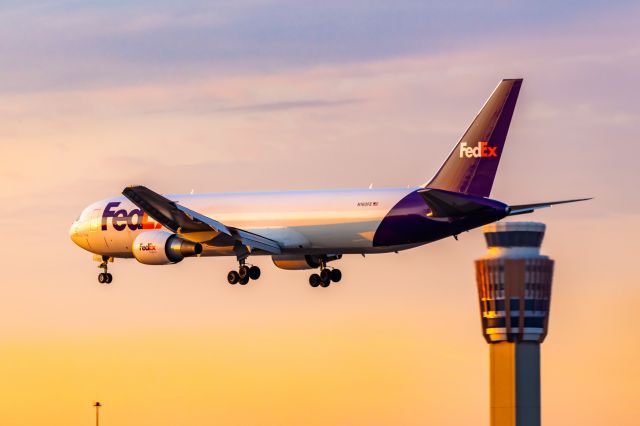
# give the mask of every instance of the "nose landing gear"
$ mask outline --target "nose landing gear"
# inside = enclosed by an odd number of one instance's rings
[[[108,263],[110,260],[112,261],[110,257],[106,256],[102,256],[102,262],[98,267],[104,270],[103,271],[103,272],[98,275],[98,282],[101,284],[109,284],[112,282],[113,278],[112,274],[108,272]]]
[[[98,279],[99,283],[104,284],[109,284],[111,283],[113,278],[111,273],[101,273],[98,275]]]

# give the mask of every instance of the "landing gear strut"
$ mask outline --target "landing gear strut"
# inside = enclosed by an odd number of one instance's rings
[[[112,274],[108,272],[108,263],[110,259],[108,256],[102,256],[102,262],[98,267],[104,270],[103,271],[103,272],[98,275],[98,282],[102,284],[109,284],[112,282],[113,278]]]
[[[260,268],[254,265],[249,266],[245,264],[245,259],[239,261],[239,267],[238,271],[233,270],[228,273],[227,277],[228,283],[234,285],[238,283],[241,285],[245,285],[251,280],[256,280],[260,278],[261,274]]]
[[[342,275],[340,270],[336,268],[328,268],[325,261],[322,261],[320,267],[320,274],[314,273],[309,278],[309,283],[312,287],[316,287],[320,286],[325,288],[329,286],[332,282],[337,283],[341,281]]]

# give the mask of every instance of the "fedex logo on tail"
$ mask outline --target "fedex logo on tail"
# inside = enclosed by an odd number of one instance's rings
[[[497,147],[493,147],[489,146],[487,141],[481,141],[474,147],[468,146],[467,142],[461,142],[460,147],[459,158],[476,158],[497,157]]]
[[[109,202],[106,206],[103,212],[102,217],[101,229],[106,232],[109,219],[111,219],[112,227],[117,231],[124,231],[127,227],[132,231],[144,229],[159,229],[163,226],[161,224],[151,220],[147,214],[140,209],[133,209],[128,212],[124,209],[115,210],[122,203],[118,202]]]

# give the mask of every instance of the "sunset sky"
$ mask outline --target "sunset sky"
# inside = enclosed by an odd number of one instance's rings
[[[226,272],[236,266],[235,258],[188,259],[178,265],[154,267],[116,259],[112,286],[97,284],[97,264],[68,238],[68,227],[88,203],[119,194],[127,184],[143,184],[162,193],[377,187],[420,185],[432,176],[501,78],[525,78],[492,196],[512,204],[592,196],[590,202],[547,209],[522,218],[548,224],[542,251],[556,260],[549,335],[542,347],[542,417],[544,425],[637,425],[640,414],[640,316],[639,231],[640,9],[636,2],[574,1],[569,2],[269,1],[4,1],[0,7],[0,168],[1,290],[0,307],[0,425],[92,425],[94,400],[103,402],[102,424],[123,426],[226,425],[488,425],[489,419],[488,349],[480,330],[473,260],[486,252],[480,229],[400,254],[344,257],[338,264],[344,275],[342,283],[326,289],[309,287],[307,271],[279,271],[267,257],[252,259],[263,271],[261,280],[244,287],[227,285]]]

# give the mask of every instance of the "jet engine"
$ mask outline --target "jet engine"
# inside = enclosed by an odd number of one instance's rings
[[[132,249],[133,256],[141,263],[149,265],[162,265],[178,263],[186,257],[196,256],[201,253],[203,249],[201,244],[186,240],[175,234],[159,230],[157,231],[147,231],[140,234],[135,238]]]
[[[272,257],[272,261],[278,268],[288,270],[298,270],[315,269],[320,267],[323,261],[326,263],[335,260],[340,259],[341,255],[277,255]]]

